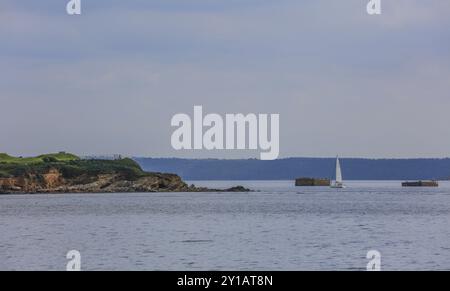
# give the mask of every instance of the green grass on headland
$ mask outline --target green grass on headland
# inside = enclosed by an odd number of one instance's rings
[[[47,172],[51,169],[55,169],[61,172],[63,177],[70,179],[80,177],[86,177],[95,176],[103,174],[119,174],[130,180],[134,180],[147,175],[135,161],[127,158],[116,160],[84,160],[72,154],[64,153],[50,154],[29,158],[22,158],[12,157],[6,154],[0,154],[0,178],[18,177],[33,174],[42,174]]]
[[[26,164],[39,163],[52,161],[56,162],[57,161],[63,162],[64,161],[70,161],[79,160],[80,158],[75,155],[69,153],[61,152],[60,153],[40,155],[36,157],[13,157],[5,153],[0,153],[0,163],[7,163]]]

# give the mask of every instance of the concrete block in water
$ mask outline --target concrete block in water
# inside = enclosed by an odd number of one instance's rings
[[[303,177],[295,180],[295,185],[298,186],[329,186],[331,185],[331,181],[329,179],[315,178],[307,178]]]

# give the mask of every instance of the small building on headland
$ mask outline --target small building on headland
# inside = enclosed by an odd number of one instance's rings
[[[295,186],[330,186],[331,184],[331,183],[330,179],[318,178],[312,178],[302,177],[295,180]]]
[[[436,181],[414,181],[412,182],[404,182],[402,183],[402,187],[439,187],[439,183]]]

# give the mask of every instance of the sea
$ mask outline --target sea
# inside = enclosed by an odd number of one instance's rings
[[[189,181],[197,185],[218,188],[242,185],[255,191],[248,193],[135,193],[89,194],[15,195],[0,196],[0,270],[47,270],[64,271],[70,261],[69,251],[74,250],[79,254],[81,270],[321,270],[365,270],[372,260],[368,253],[375,250],[381,270],[450,270],[450,182],[441,182],[439,188],[402,188],[400,181],[347,181],[347,189],[332,189],[325,187],[295,187],[293,181]]]

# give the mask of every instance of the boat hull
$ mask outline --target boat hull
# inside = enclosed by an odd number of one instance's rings
[[[341,183],[340,183],[335,183],[331,185],[330,188],[337,189],[342,189],[347,187],[343,184]]]

